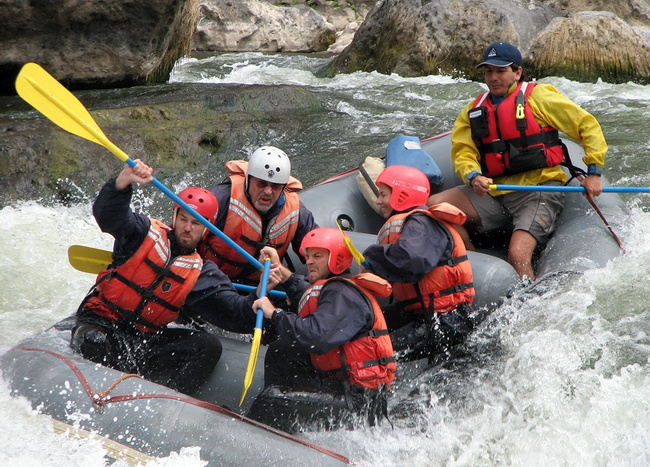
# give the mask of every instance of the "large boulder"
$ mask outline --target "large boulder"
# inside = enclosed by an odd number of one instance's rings
[[[28,2],[21,0],[3,0],[0,5],[0,94],[14,94],[14,80],[21,66],[27,62],[37,62],[70,88],[111,88],[166,81],[173,66],[179,58],[190,53],[192,36],[196,27],[198,0],[101,0],[95,1],[43,0]]]
[[[647,64],[650,53],[641,33],[648,29],[650,8],[646,0],[607,1],[571,0],[522,2],[517,0],[494,2],[490,0],[383,0],[366,18],[351,43],[323,72],[331,75],[339,72],[366,71],[376,70],[385,73],[397,73],[404,76],[417,76],[442,72],[482,81],[482,73],[474,68],[488,43],[500,40],[514,43],[522,52],[528,76],[539,78],[553,74],[572,77],[577,80],[592,81],[600,77],[617,82],[632,80],[644,83],[650,82]],[[588,15],[577,14],[582,9],[613,9],[609,14]],[[612,53],[602,54],[601,48],[607,40],[611,51],[626,50],[625,54]],[[616,11],[625,18],[615,16]],[[564,16],[563,20],[553,20]]]
[[[322,15],[305,5],[298,5],[294,7],[277,6],[255,0],[201,0],[197,28],[194,38],[193,49],[199,51],[237,52],[248,51],[273,52],[314,52],[325,51],[336,39],[336,33],[333,25],[325,21]]]
[[[627,24],[613,13],[605,12],[579,12],[568,17],[556,18],[539,34],[530,48],[524,67],[528,74],[535,76],[560,75],[570,79],[579,80],[589,77],[593,79],[600,78],[609,82],[621,82],[632,81],[647,82],[650,75],[650,46]]]
[[[385,0],[370,12],[356,34],[352,43],[330,64],[333,72],[371,71],[375,70],[385,73],[397,73],[403,76],[418,76],[441,72],[453,74],[471,71],[487,44],[494,41],[498,33],[498,39],[528,45],[534,40],[535,33],[548,25],[549,18],[560,15],[550,7],[512,1],[495,2],[491,0]]]

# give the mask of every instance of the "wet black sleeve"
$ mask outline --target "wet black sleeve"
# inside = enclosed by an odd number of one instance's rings
[[[131,186],[121,191],[115,188],[115,178],[111,178],[101,189],[93,206],[93,214],[101,230],[115,237],[113,258],[115,263],[119,264],[127,259],[139,248],[147,234],[150,226],[150,220],[146,215],[134,213],[130,207],[131,198],[133,190]]]
[[[374,313],[368,303],[358,290],[349,284],[341,281],[331,281],[324,286],[319,297],[317,311],[305,317],[299,317],[296,313],[288,312],[278,313],[274,320],[280,338],[294,345],[299,349],[316,354],[324,354],[349,341],[361,331],[371,329],[374,321]]]
[[[283,287],[287,295],[287,298],[291,305],[291,310],[296,311],[303,293],[311,286],[305,277],[301,275],[292,274],[283,285]]]
[[[371,245],[363,253],[370,266],[373,273],[391,282],[417,282],[438,265],[442,261],[448,260],[451,256],[451,246],[449,239],[442,226],[436,221],[424,215],[413,215],[406,220],[398,243],[387,245]]]
[[[239,333],[252,333],[254,329],[256,316],[252,308],[256,295],[254,291],[247,295],[240,295],[228,277],[212,261],[205,261],[200,277],[185,303],[185,310],[190,316],[207,321],[227,331]]]

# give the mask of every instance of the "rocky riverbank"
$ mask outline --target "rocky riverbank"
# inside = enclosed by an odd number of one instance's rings
[[[20,0],[4,0],[0,7],[0,90],[0,94],[12,94],[15,76],[24,62],[35,61],[72,89],[113,88],[166,82],[176,60],[193,52],[327,52],[339,54],[326,71],[332,75],[360,70],[414,76],[443,73],[480,80],[475,65],[486,45],[497,40],[509,41],[520,48],[524,57],[524,66],[529,77],[559,75],[581,81],[650,82],[650,3],[646,0],[603,0],[595,3],[587,0],[504,0],[500,2],[489,0],[247,0],[156,0],[100,2],[70,2],[63,0],[41,0],[37,9]]]

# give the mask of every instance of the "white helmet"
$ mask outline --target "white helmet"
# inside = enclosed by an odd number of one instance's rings
[[[277,184],[288,184],[291,168],[290,159],[284,151],[272,146],[264,146],[259,148],[250,156],[248,164],[247,175],[255,177],[265,181]]]

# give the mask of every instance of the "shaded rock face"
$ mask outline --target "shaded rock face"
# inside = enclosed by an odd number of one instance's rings
[[[548,23],[548,18],[560,15],[550,8],[542,5],[536,7],[518,2],[494,2],[490,0],[461,1],[457,0],[384,0],[369,15],[359,29],[351,45],[343,51],[331,65],[332,72],[368,71],[375,70],[386,73],[394,72],[404,76],[417,76],[441,72],[452,74],[462,73],[479,76],[471,71],[477,63],[476,58],[481,57],[487,44],[492,43],[498,30],[499,39],[517,44],[523,42],[530,44],[534,38],[533,31],[543,29]]]
[[[166,81],[175,62],[190,52],[191,40],[197,22],[198,0],[102,0],[92,1],[40,0],[36,2],[21,0],[3,0],[0,4],[0,93],[14,94],[14,80],[21,66],[27,62],[37,62],[70,88],[108,88]]]
[[[109,139],[132,158],[141,158],[157,168],[155,176],[162,181],[181,179],[189,171],[206,176],[204,180],[196,179],[194,183],[209,186],[223,179],[225,162],[231,159],[245,158],[249,155],[240,153],[241,148],[266,143],[273,132],[299,135],[307,132],[328,111],[313,94],[301,87],[289,86],[253,86],[233,85],[216,87],[208,84],[173,84],[130,88],[126,93],[120,90],[100,91],[81,91],[74,93],[90,111],[93,118]],[[3,97],[0,121],[0,208],[24,199],[40,199],[42,203],[91,201],[105,181],[118,173],[123,163],[104,147],[69,133],[39,114],[18,97]]]
[[[648,0],[606,1],[569,0],[551,1],[531,1],[507,0],[500,2],[476,0],[383,0],[368,16],[357,32],[352,42],[323,72],[331,75],[338,72],[367,71],[375,70],[386,73],[394,72],[404,76],[417,76],[442,72],[482,81],[482,73],[475,69],[487,45],[496,41],[508,41],[519,47],[523,55],[527,76],[539,78],[553,74],[572,77],[577,80],[592,81],[602,77],[617,82],[633,80],[643,83],[650,82],[646,63],[650,55],[641,33],[650,26]],[[584,15],[573,10],[588,8],[611,8],[626,16],[622,19],[611,13]],[[624,56],[615,53],[603,55],[600,50],[606,38],[609,42],[611,50],[626,50]],[[550,52],[542,49],[550,46],[554,47]],[[554,20],[562,16],[564,20]]]

